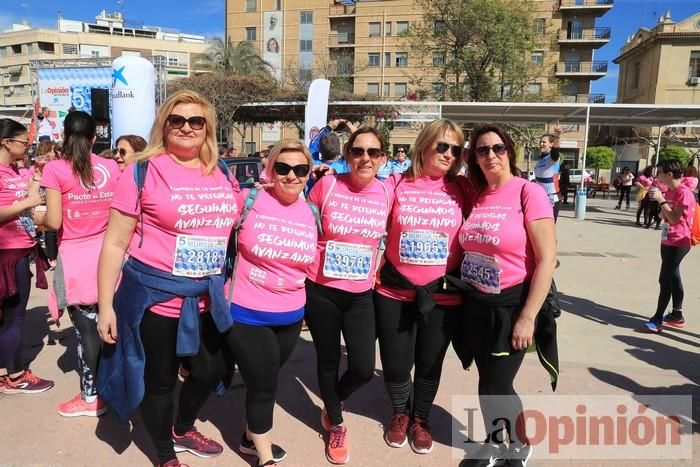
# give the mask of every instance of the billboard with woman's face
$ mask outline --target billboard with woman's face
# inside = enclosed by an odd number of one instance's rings
[[[263,58],[271,67],[272,74],[278,82],[282,80],[282,49],[283,43],[282,41],[283,33],[282,11],[264,12],[263,43]]]

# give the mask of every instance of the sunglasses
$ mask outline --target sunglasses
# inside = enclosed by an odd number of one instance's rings
[[[282,176],[287,176],[291,170],[298,177],[304,177],[308,174],[310,170],[310,166],[307,164],[301,164],[293,166],[282,162],[276,162],[273,167],[274,172]]]
[[[201,116],[194,116],[187,118],[176,114],[172,114],[168,116],[166,120],[170,126],[174,129],[182,129],[187,122],[192,130],[200,130],[205,127],[206,121],[205,117]]]
[[[127,152],[126,151],[124,148],[114,148],[112,151],[113,156],[117,156],[118,155],[122,157],[122,158],[126,157]]]
[[[462,146],[456,145],[452,146],[445,142],[441,142],[437,144],[435,149],[438,153],[443,154],[450,150],[453,157],[457,158],[461,156],[463,150]]]
[[[506,145],[502,144],[496,144],[492,146],[480,146],[475,149],[475,153],[479,156],[484,157],[488,156],[490,151],[492,150],[496,156],[503,156],[506,152]]]
[[[366,153],[368,154],[371,159],[378,159],[384,155],[381,149],[377,148],[369,148],[367,149],[359,147],[353,147],[349,149],[349,154],[354,157],[360,157]]]
[[[402,149],[397,149],[396,153],[397,151],[397,153],[400,152],[402,153],[406,151]]]

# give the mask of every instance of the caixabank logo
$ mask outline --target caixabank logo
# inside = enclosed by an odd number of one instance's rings
[[[112,78],[112,85],[113,89],[112,94],[113,99],[135,99],[135,94],[134,89],[130,87],[125,75],[126,65],[113,69]]]

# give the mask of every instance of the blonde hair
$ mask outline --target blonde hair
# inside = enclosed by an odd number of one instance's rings
[[[426,150],[439,138],[448,132],[453,132],[457,138],[459,146],[464,146],[465,139],[463,131],[454,121],[447,119],[439,119],[433,121],[423,128],[417,137],[414,146],[414,155],[412,164],[406,172],[406,176],[410,179],[414,179],[422,176],[423,155]],[[446,175],[447,179],[454,179],[460,170],[462,161],[461,157],[455,157],[451,166]]]
[[[269,179],[272,180],[273,170],[274,165],[281,154],[285,152],[301,152],[303,153],[311,170],[313,163],[313,159],[306,145],[301,140],[284,140],[272,147],[272,148],[267,159],[268,161],[265,169]]]
[[[204,166],[204,174],[211,174],[217,165],[218,155],[216,140],[216,130],[217,122],[215,110],[208,100],[195,91],[187,90],[182,90],[170,96],[158,109],[151,131],[148,144],[142,152],[135,155],[135,161],[147,160],[154,156],[167,152],[167,146],[165,135],[166,120],[176,106],[180,104],[197,104],[201,106],[203,115],[206,121],[205,127],[206,131],[205,139],[200,151],[199,157]]]

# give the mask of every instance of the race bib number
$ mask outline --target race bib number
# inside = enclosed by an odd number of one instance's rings
[[[354,280],[365,280],[369,277],[372,261],[372,247],[365,245],[332,241],[328,241],[326,245],[325,256],[323,270],[323,275],[328,278]]]
[[[462,280],[468,283],[481,292],[485,293],[494,294],[500,293],[500,270],[498,262],[495,258],[475,252],[466,252],[461,267],[461,274]]]
[[[661,234],[661,240],[664,241],[668,240],[669,232],[669,227],[670,227],[668,223],[664,222],[662,225]]]
[[[420,265],[446,265],[448,256],[448,245],[449,237],[447,233],[440,232],[416,230],[402,232],[399,245],[399,257],[401,263]]]
[[[196,236],[180,234],[176,239],[176,247],[174,263],[172,271],[172,275],[194,278],[199,278],[210,275],[220,274],[223,266],[226,252],[227,242],[227,237],[218,237]]]

